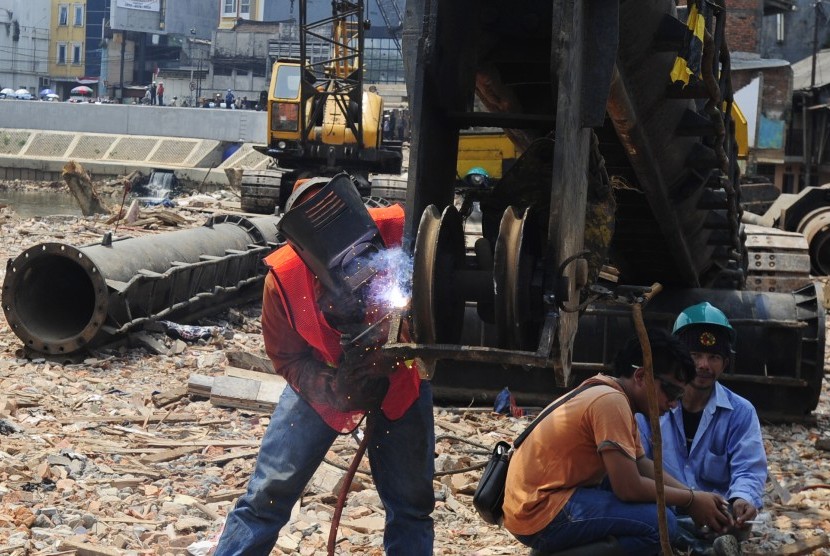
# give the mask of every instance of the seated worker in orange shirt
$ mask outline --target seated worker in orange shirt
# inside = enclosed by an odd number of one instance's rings
[[[584,382],[599,384],[581,392],[545,417],[512,455],[507,478],[504,503],[504,526],[522,543],[534,549],[534,553],[546,553],[591,544],[613,536],[617,553],[636,555],[658,554],[660,548],[653,461],[645,457],[635,417],[638,412],[648,414],[648,391],[641,347],[637,338],[631,338],[615,358],[615,377],[599,374]],[[676,406],[685,386],[695,375],[694,365],[686,347],[665,330],[650,330],[648,334],[652,352],[657,404],[661,414]],[[731,525],[731,518],[721,510],[726,502],[720,494],[694,491],[671,477],[665,476],[665,505],[682,507],[698,522],[719,531]],[[676,518],[671,508],[666,510],[670,540],[678,536]]]

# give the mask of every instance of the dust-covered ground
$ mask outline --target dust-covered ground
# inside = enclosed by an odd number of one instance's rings
[[[223,518],[246,483],[252,469],[258,444],[269,421],[268,413],[217,406],[205,397],[183,393],[193,375],[221,377],[241,353],[261,355],[263,350],[257,302],[208,317],[197,323],[213,333],[206,339],[186,341],[158,331],[85,353],[74,363],[62,364],[42,358],[22,359],[22,343],[0,315],[0,554],[207,554],[222,527]],[[830,453],[816,448],[816,440],[830,441],[830,389],[826,380],[814,424],[763,425],[770,470],[765,507],[744,552],[751,554],[830,554],[826,533],[830,528]],[[471,498],[489,447],[498,439],[513,439],[529,420],[496,415],[480,409],[436,408],[436,468],[435,555],[487,555],[527,553],[505,530],[482,523],[473,510]],[[295,519],[282,531],[275,554],[324,555],[340,482],[358,443],[348,435],[337,442],[294,510]],[[30,246],[55,241],[79,246],[96,242],[115,227],[106,217],[51,216],[23,219],[8,207],[0,208],[1,259],[13,259]],[[383,510],[369,476],[359,472],[348,497],[337,536],[337,554],[382,555]],[[234,194],[194,195],[186,207],[142,209],[135,227],[120,223],[116,235],[155,234],[202,224],[210,207],[234,206]],[[120,188],[98,186],[116,208],[122,196]],[[0,183],[2,188],[41,188],[44,184]],[[181,218],[153,217],[159,211],[171,212]],[[2,264],[0,279],[10,270]]]

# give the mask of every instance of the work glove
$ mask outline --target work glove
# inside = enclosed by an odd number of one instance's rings
[[[310,357],[296,363],[296,387],[300,394],[307,402],[330,405],[334,406],[337,397],[335,393],[335,369],[313,358]]]
[[[389,388],[389,376],[395,371],[397,363],[396,359],[387,355],[377,346],[347,349],[344,353],[335,375],[335,390],[338,400],[338,408],[343,411],[368,410],[379,408]]]
[[[366,347],[358,347],[345,350],[342,357],[341,362],[338,367],[340,372],[365,375],[375,377],[385,377],[390,375],[395,372],[400,358],[388,355],[382,350],[380,345]]]
[[[379,408],[389,387],[389,380],[384,376],[377,376],[371,371],[372,367],[348,367],[335,369],[311,357],[298,363],[296,386],[301,396],[309,403],[324,404],[342,412],[365,411]]]
[[[385,376],[377,376],[363,367],[351,369],[338,369],[335,375],[335,402],[331,405],[342,412],[357,411],[366,411],[379,409],[387,393],[389,386],[389,379]]]

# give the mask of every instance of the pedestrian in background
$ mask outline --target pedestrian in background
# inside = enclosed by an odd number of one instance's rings
[[[164,87],[163,82],[160,81],[158,84],[157,93],[158,105],[160,106],[164,106]]]
[[[226,108],[230,109],[233,108],[233,105],[235,97],[231,89],[227,89],[226,95],[225,96],[225,100]]]
[[[156,105],[157,86],[155,81],[153,81],[150,87],[150,104],[152,105]]]

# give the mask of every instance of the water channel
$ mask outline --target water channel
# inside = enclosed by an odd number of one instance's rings
[[[82,213],[75,199],[68,190],[52,189],[30,190],[6,189],[0,189],[0,205],[9,205],[20,218],[28,218],[53,215],[71,215],[80,216]]]

